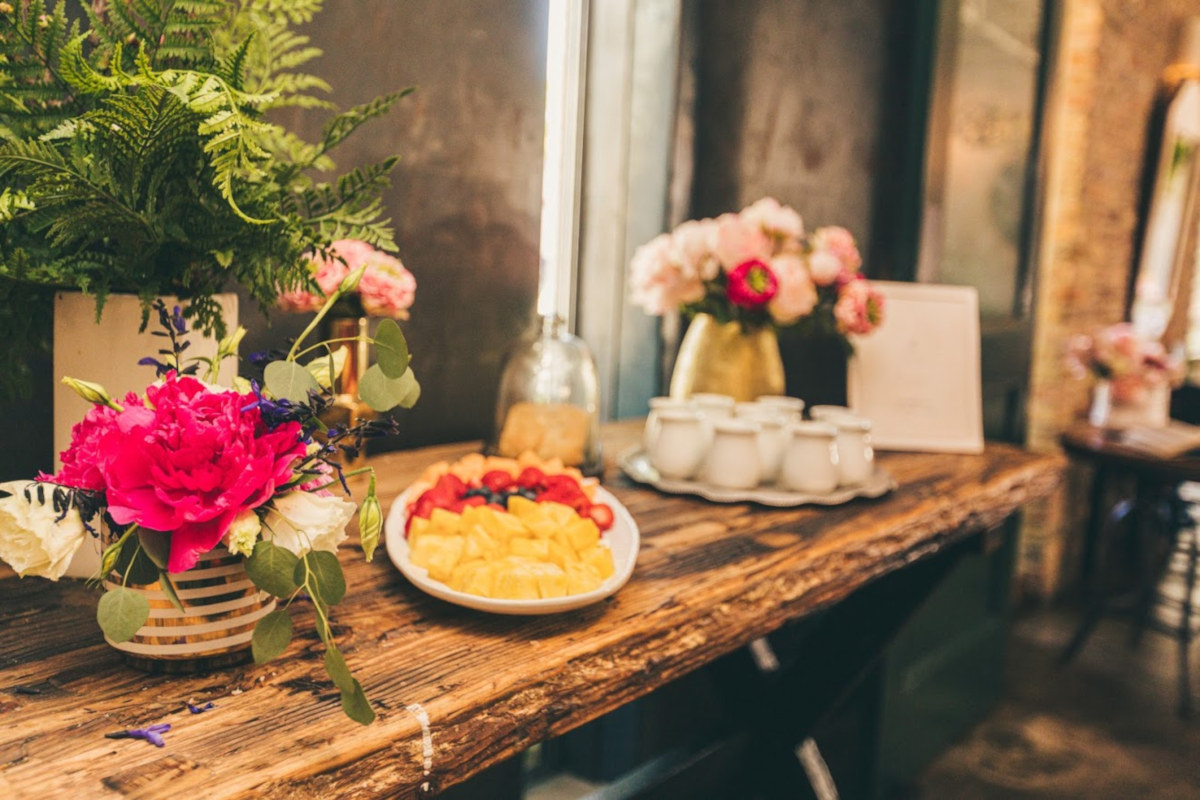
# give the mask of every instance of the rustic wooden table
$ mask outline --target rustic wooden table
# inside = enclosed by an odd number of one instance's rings
[[[641,422],[611,424],[605,431],[606,485],[629,509],[641,528],[642,548],[634,578],[612,598],[583,610],[549,617],[501,617],[465,610],[430,598],[406,583],[381,550],[374,563],[365,565],[356,546],[341,551],[350,587],[334,626],[345,655],[380,712],[376,723],[364,728],[345,719],[321,665],[321,652],[310,618],[299,615],[296,639],[283,657],[263,667],[250,666],[194,677],[149,676],[126,667],[103,641],[94,621],[96,594],[79,583],[0,578],[0,798],[181,797],[331,798],[418,797],[437,792],[554,735],[570,730],[756,639],[844,600],[861,587],[995,526],[1030,499],[1048,492],[1061,475],[1062,459],[991,444],[982,455],[881,454],[880,461],[897,479],[900,488],[886,497],[829,508],[774,509],[744,504],[718,505],[688,497],[666,496],[631,483],[611,465],[617,454],[638,441]],[[429,462],[461,456],[474,446],[463,444],[374,457],[383,499],[397,495]],[[174,725],[161,749],[139,740],[106,740],[104,733],[165,722]],[[184,708],[186,701],[216,701],[215,710],[194,716]]]

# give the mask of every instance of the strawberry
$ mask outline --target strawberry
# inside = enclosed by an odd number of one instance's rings
[[[605,531],[611,528],[614,523],[614,514],[611,507],[603,503],[595,503],[588,509],[587,514],[595,523],[601,531]]]
[[[510,486],[515,482],[509,473],[502,470],[493,470],[484,474],[481,479],[481,485],[492,492],[500,492]]]
[[[535,488],[543,486],[546,477],[543,471],[536,467],[531,467],[524,468],[516,480],[517,485],[526,488]]]

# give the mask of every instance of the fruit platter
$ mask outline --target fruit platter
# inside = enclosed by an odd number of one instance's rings
[[[529,453],[515,459],[470,454],[457,461],[432,464],[393,504],[384,527],[388,555],[403,575],[418,588],[442,600],[478,610],[508,614],[545,614],[580,608],[612,595],[628,580],[637,557],[639,534],[633,518],[612,494],[557,459],[542,460]]]

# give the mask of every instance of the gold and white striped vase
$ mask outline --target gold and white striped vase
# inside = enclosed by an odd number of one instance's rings
[[[199,558],[192,569],[171,577],[185,611],[179,612],[157,582],[143,585],[130,584],[126,587],[145,596],[151,607],[149,620],[130,640],[118,643],[108,639],[109,644],[121,652],[124,661],[134,667],[155,673],[192,673],[245,663],[251,659],[250,640],[257,621],[275,609],[276,598],[258,589],[247,576],[242,558],[218,547]],[[105,589],[112,590],[121,585],[111,574],[105,581]]]

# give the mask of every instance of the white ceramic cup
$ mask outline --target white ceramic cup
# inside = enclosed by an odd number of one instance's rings
[[[826,418],[826,421],[837,429],[836,443],[838,455],[839,485],[845,486],[862,484],[871,477],[874,467],[874,453],[870,438],[871,423],[866,419],[850,415],[835,415]]]
[[[783,487],[795,491],[813,494],[827,494],[835,489],[839,484],[838,455],[836,444],[837,430],[828,424],[817,422],[801,422],[791,424],[788,429],[790,437],[783,456],[779,481]]]
[[[748,489],[756,487],[760,480],[760,467],[758,443],[758,426],[746,420],[725,419],[712,422],[713,439],[706,458],[702,474],[705,481],[715,486],[733,489]]]
[[[841,416],[855,416],[853,411],[847,407],[835,405],[814,405],[809,410],[809,414],[812,419],[818,421],[832,421],[833,418]]]
[[[661,477],[669,479],[688,479],[696,473],[704,459],[706,450],[703,417],[692,409],[668,409],[660,412],[657,417],[657,431],[649,453],[650,461]]]
[[[649,400],[649,409],[643,433],[643,449],[647,454],[652,451],[654,441],[657,437],[658,427],[658,415],[665,410],[688,410],[692,408],[688,401],[669,397],[654,397]]]
[[[784,395],[763,395],[754,400],[756,404],[781,410],[787,413],[790,418],[795,421],[800,421],[806,404],[802,399]]]
[[[772,483],[777,479],[782,458],[789,436],[787,428],[788,424],[793,421],[790,410],[782,407],[754,402],[742,402],[735,406],[736,419],[743,419],[757,425],[757,431],[760,465],[760,483],[765,484]]]
[[[736,402],[732,396],[710,393],[698,393],[692,395],[689,400],[692,406],[711,420],[724,419],[732,416]]]

